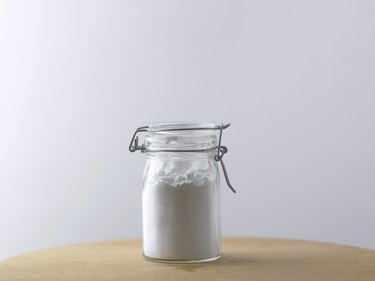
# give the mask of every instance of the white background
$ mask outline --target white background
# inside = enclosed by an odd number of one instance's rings
[[[222,226],[224,235],[268,236],[326,241],[353,245],[375,249],[375,1],[367,1],[135,1],[10,1],[0,1],[0,259],[21,253],[51,246],[90,241],[141,237],[141,190],[144,155],[126,150],[135,127],[158,121],[207,120],[233,123],[224,133],[223,143],[230,148],[225,160],[233,184],[239,192],[234,195],[222,184]]]

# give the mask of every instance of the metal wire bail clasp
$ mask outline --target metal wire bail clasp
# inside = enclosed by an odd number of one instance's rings
[[[144,145],[140,146],[138,144],[138,138],[137,133],[142,132],[146,132],[149,126],[145,126],[137,128],[135,132],[134,133],[129,146],[129,150],[130,152],[134,152],[138,150],[142,150],[143,146]]]
[[[224,155],[224,154],[228,152],[228,148],[226,146],[222,146],[221,144],[222,134],[223,129],[227,128],[230,124],[224,125],[223,123],[220,128],[218,145],[217,149],[217,153],[214,158],[216,161],[220,161],[222,167],[226,182],[229,188],[235,193],[236,193],[236,191],[229,181],[229,177],[226,168],[222,159]]]

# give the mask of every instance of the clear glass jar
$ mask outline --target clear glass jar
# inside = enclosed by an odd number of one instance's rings
[[[157,261],[185,263],[210,261],[218,259],[221,255],[220,194],[220,178],[216,156],[218,151],[217,125],[209,123],[186,123],[180,124],[166,123],[147,126],[144,144],[137,148],[146,154],[147,160],[144,172],[144,182],[142,195],[143,217],[143,249],[145,258]],[[138,139],[135,139],[135,149],[138,144]]]

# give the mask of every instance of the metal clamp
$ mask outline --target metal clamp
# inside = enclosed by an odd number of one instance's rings
[[[228,176],[226,168],[222,159],[225,153],[229,152],[228,151],[227,147],[223,146],[221,146],[222,132],[224,128],[224,127],[223,123],[220,128],[219,139],[218,144],[217,153],[214,158],[216,161],[220,161],[223,171],[228,187],[235,193],[236,193],[236,191],[229,181],[229,176]],[[227,127],[230,125],[229,123]]]
[[[142,146],[138,146],[138,138],[137,134],[140,132],[147,132],[149,127],[150,126],[145,126],[137,128],[135,132],[134,133],[129,146],[129,150],[130,152],[134,152],[142,149],[143,145]]]
[[[138,142],[138,138],[137,134],[141,132],[149,132],[149,126],[144,126],[137,128],[132,137],[129,147],[129,151],[132,152],[139,150],[142,152],[205,152],[210,150],[217,149],[217,153],[214,157],[214,161],[220,161],[222,167],[226,182],[229,188],[236,194],[236,191],[229,181],[229,177],[223,161],[222,159],[224,155],[228,152],[228,148],[221,145],[222,133],[223,129],[225,129],[230,126],[230,123],[226,124],[227,125],[222,124],[218,126],[214,127],[198,128],[182,128],[164,129],[157,131],[152,131],[155,132],[173,131],[194,130],[220,130],[219,137],[218,146],[209,149],[189,150],[153,150],[151,151],[146,149],[143,145],[139,146]]]

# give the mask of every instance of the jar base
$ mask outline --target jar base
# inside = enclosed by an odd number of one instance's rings
[[[211,258],[202,259],[194,260],[175,260],[161,259],[149,257],[143,254],[144,258],[148,261],[155,262],[164,263],[183,264],[191,264],[200,263],[211,262],[220,259],[221,255],[216,256]]]

